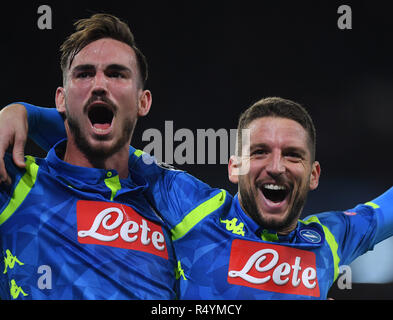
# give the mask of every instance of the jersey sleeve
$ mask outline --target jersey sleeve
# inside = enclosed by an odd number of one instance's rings
[[[358,205],[354,208],[343,212],[330,212],[318,215],[321,223],[326,225],[334,237],[337,247],[337,252],[340,259],[339,265],[347,265],[361,255],[374,248],[376,244],[392,236],[393,234],[393,188],[390,189],[377,198],[367,203]]]
[[[371,206],[374,210],[378,218],[378,223],[376,233],[375,244],[380,242],[392,236],[393,234],[393,187],[392,187],[380,196],[370,202],[366,203],[367,205]]]
[[[18,104],[22,104],[26,109],[28,117],[28,123],[29,127],[28,136],[36,143],[42,148],[47,151],[59,141],[66,137],[66,133],[63,120],[61,116],[58,112],[56,108],[47,108],[35,106],[24,102],[17,102]]]
[[[4,183],[0,184],[0,226],[5,222],[8,217],[8,215],[5,209],[13,203],[10,202],[17,200],[12,198],[13,193],[16,187],[21,179],[24,170],[19,168],[14,165],[11,154],[6,153],[4,156],[4,160],[7,171],[10,177],[12,182],[10,185]]]
[[[146,195],[155,208],[167,223],[172,231],[176,227],[180,224],[185,221],[188,227],[192,227],[194,221],[201,219],[210,212],[215,210],[222,202],[214,200],[214,204],[209,200],[217,198],[222,194],[225,199],[225,191],[212,187],[189,174],[183,171],[175,169],[165,164],[157,164],[151,156],[144,153],[134,164],[133,169],[139,172],[143,172],[143,176],[147,181],[149,185]]]

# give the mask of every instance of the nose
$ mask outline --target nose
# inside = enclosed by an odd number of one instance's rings
[[[271,153],[269,161],[266,167],[267,172],[270,176],[275,177],[279,176],[285,172],[285,167],[283,162],[283,158],[280,151],[275,151]]]
[[[105,95],[107,92],[107,78],[103,72],[97,72],[94,78],[94,80],[92,90],[92,94],[99,95]]]

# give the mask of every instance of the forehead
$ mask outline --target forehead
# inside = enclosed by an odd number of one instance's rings
[[[263,117],[254,120],[249,124],[248,129],[250,129],[250,138],[251,146],[258,144],[265,144],[278,147],[296,147],[308,150],[308,132],[297,122],[291,119],[276,117]]]
[[[86,46],[75,56],[71,65],[70,69],[78,65],[87,64],[98,66],[100,65],[104,66],[112,64],[117,64],[124,65],[130,68],[136,68],[136,56],[134,50],[127,44],[117,40],[109,38],[104,38],[92,42]]]

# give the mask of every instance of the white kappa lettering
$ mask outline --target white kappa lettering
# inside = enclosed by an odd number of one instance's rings
[[[316,278],[317,274],[315,269],[311,267],[306,268],[301,275],[301,280],[299,278],[299,271],[302,270],[301,266],[301,257],[296,257],[295,262],[292,266],[288,263],[284,262],[276,266],[279,260],[279,255],[277,251],[273,249],[263,249],[254,253],[248,260],[244,266],[240,271],[229,271],[228,276],[234,278],[239,277],[248,282],[254,284],[262,284],[267,282],[271,279],[277,285],[282,286],[289,282],[290,279],[291,269],[293,269],[291,284],[296,287],[302,282],[306,288],[311,289],[316,286]],[[271,277],[270,275],[263,277],[255,277],[249,274],[250,271],[254,266],[257,271],[262,273],[274,269]],[[272,259],[265,266],[261,266],[261,263],[266,260],[268,254],[272,254]]]
[[[152,243],[157,250],[162,251],[165,249],[165,239],[163,234],[157,231],[153,232],[151,239],[149,237],[150,229],[147,222],[143,219],[140,225],[136,222],[131,220],[124,223],[120,228],[120,232],[112,235],[105,235],[97,232],[101,225],[106,230],[114,230],[122,224],[124,217],[123,211],[116,207],[112,207],[103,210],[96,216],[92,225],[89,230],[80,230],[77,235],[82,238],[87,237],[91,237],[98,240],[106,242],[114,241],[116,239],[120,236],[125,242],[133,242],[137,240],[139,230],[141,230],[141,234],[140,239],[142,244],[146,246]],[[108,220],[112,218],[112,213],[117,214],[117,218],[112,224],[108,225]]]

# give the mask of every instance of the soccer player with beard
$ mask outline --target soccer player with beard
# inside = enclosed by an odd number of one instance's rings
[[[393,235],[393,187],[374,200],[345,211],[332,211],[310,216],[303,220],[299,219],[309,191],[317,189],[321,168],[315,158],[315,130],[312,120],[305,109],[295,102],[279,98],[267,98],[259,101],[244,112],[240,118],[238,129],[238,143],[239,157],[231,157],[228,167],[230,181],[239,184],[239,192],[234,198],[224,190],[214,189],[184,172],[168,169],[155,163],[149,155],[130,147],[129,171],[141,172],[149,184],[146,193],[150,201],[160,212],[171,228],[172,240],[178,260],[177,265],[177,276],[180,284],[179,299],[326,299],[329,289],[338,276],[339,266],[351,263],[355,258],[372,249],[375,244]],[[60,127],[61,120],[55,111],[24,104],[29,111],[29,123],[37,116],[57,122]],[[240,136],[245,129],[249,130],[250,141],[244,145]],[[41,127],[33,130],[41,132],[40,137],[44,137],[46,124],[41,121]],[[41,145],[48,144],[51,139],[37,139]],[[24,124],[23,111],[19,120]],[[54,135],[59,139],[61,130]],[[18,107],[13,107],[16,116]]]
[[[64,116],[67,139],[59,142],[51,149],[45,159],[28,157],[23,170],[13,163],[10,154],[5,156],[6,167],[10,175],[9,184],[0,184],[0,246],[5,258],[1,260],[0,299],[172,299],[176,297],[174,276],[175,260],[168,229],[145,198],[144,193],[148,183],[135,172],[129,172],[128,165],[130,140],[138,117],[146,115],[149,111],[151,103],[151,92],[144,89],[147,72],[147,66],[143,55],[136,46],[132,33],[126,24],[113,16],[102,13],[76,22],[77,31],[70,36],[61,47],[62,54],[63,86],[56,90],[56,105],[58,112]]]
[[[244,158],[244,162],[240,164],[249,168],[248,174],[244,175],[231,174],[233,169],[238,165],[232,157],[229,165],[230,181],[239,184],[239,199],[244,210],[260,225],[284,234],[293,230],[302,211],[309,191],[317,189],[320,173],[320,164],[315,160],[316,144],[315,146],[316,135],[315,128],[312,121],[307,112],[297,104],[290,101],[271,98],[263,101],[245,112],[239,120],[238,130],[248,129],[252,138],[250,145],[242,146],[242,139],[237,138],[238,150],[249,148],[250,157]]]

